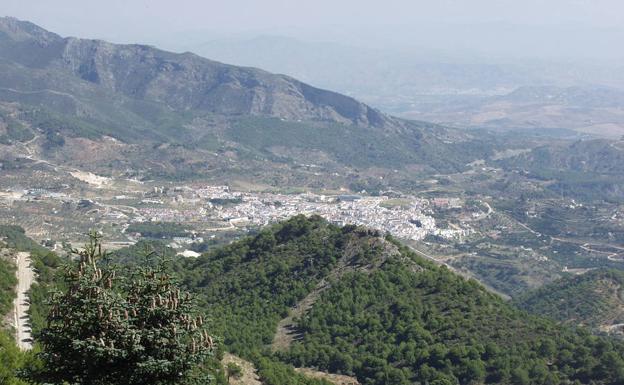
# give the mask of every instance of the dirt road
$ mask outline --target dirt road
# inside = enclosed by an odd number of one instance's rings
[[[18,252],[16,261],[18,282],[17,291],[17,296],[14,302],[14,325],[16,332],[16,341],[20,349],[24,350],[28,350],[32,348],[32,337],[29,317],[27,313],[29,308],[29,300],[27,294],[34,280],[35,275],[31,265],[31,261],[30,254],[26,252]]]

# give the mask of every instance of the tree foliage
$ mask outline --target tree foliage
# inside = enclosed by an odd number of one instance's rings
[[[0,319],[11,309],[12,302],[15,297],[15,288],[17,284],[17,279],[15,275],[16,268],[13,263],[5,260],[0,255]]]
[[[45,367],[37,376],[48,383],[107,384],[168,384],[187,383],[192,381],[191,374],[213,351],[214,343],[212,338],[207,332],[201,315],[197,315],[194,302],[189,293],[181,292],[172,276],[166,270],[162,263],[140,267],[123,277],[118,275],[115,267],[108,263],[106,253],[102,251],[99,236],[94,233],[84,251],[76,252],[80,260],[65,267],[63,277],[65,291],[55,293],[50,303],[50,313],[45,327],[37,338],[43,349],[40,355]]]
[[[15,343],[13,336],[0,330],[0,384],[5,385],[22,385],[26,383],[18,377],[19,372],[25,364],[27,360],[27,354],[21,352]]]
[[[236,379],[240,378],[242,374],[242,368],[237,364],[233,362],[231,362],[226,365],[227,379],[229,384],[229,382],[232,377]]]

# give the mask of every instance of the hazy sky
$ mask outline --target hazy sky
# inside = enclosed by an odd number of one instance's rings
[[[576,50],[576,43],[607,56],[612,51],[619,55],[620,31],[624,30],[624,0],[310,0],[304,1],[286,0],[15,0],[0,0],[0,14],[32,21],[62,35],[99,38],[122,42],[145,42],[173,48],[172,39],[209,39],[223,35],[266,33],[351,42],[371,41],[375,44],[406,44],[410,42],[438,44],[445,48],[474,48],[482,50],[537,50],[537,54],[545,54],[553,50]]]

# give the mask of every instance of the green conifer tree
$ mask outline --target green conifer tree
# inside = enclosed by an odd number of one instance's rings
[[[38,339],[42,347],[40,357],[44,364],[44,370],[38,375],[48,383],[63,383],[93,385],[105,385],[130,384],[138,385],[187,384],[198,380],[190,373],[198,373],[197,366],[206,360],[215,349],[213,339],[206,330],[203,317],[197,314],[195,305],[190,294],[179,289],[175,281],[162,264],[142,266],[122,277],[107,261],[107,254],[102,250],[100,236],[94,233],[83,251],[75,251],[79,259],[65,268],[63,281],[66,291],[55,293],[50,302],[51,310],[45,327]],[[205,378],[199,380],[205,383]]]

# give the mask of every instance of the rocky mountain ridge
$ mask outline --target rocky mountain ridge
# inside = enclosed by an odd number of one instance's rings
[[[97,40],[60,37],[33,24],[12,18],[0,18],[0,58],[6,63],[16,64],[30,71],[53,71],[71,77],[76,87],[89,88],[93,85],[102,90],[119,94],[131,98],[161,103],[176,111],[197,110],[221,114],[234,115],[246,114],[268,116],[291,120],[317,120],[380,127],[393,123],[392,119],[378,111],[344,95],[316,88],[286,76],[272,74],[258,69],[232,66],[200,57],[191,53],[175,54],[144,45],[120,45]],[[64,84],[56,83],[56,92],[63,92]],[[36,91],[37,83],[31,84],[30,91]],[[9,79],[2,79],[2,84],[7,84]],[[29,88],[27,83],[21,88]]]

